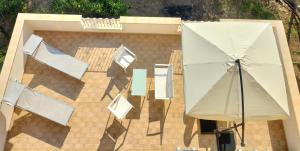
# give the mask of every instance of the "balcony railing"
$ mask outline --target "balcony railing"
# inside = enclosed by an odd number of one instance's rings
[[[120,24],[120,20],[118,19],[99,18],[82,18],[82,22],[81,22],[84,29],[104,29],[108,30],[106,29],[115,30],[122,30],[122,24]]]

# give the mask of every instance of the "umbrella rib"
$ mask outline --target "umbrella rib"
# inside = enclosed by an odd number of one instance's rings
[[[269,26],[272,26],[270,24],[268,25],[262,30],[261,31],[257,37],[249,46],[245,52],[246,53],[249,49],[250,48],[252,47],[254,43],[257,43],[255,42],[259,39],[257,38],[260,37]]]
[[[236,74],[232,74],[230,85],[228,89],[228,93],[226,94],[228,94],[226,98],[226,106],[225,104],[226,107],[224,111],[224,114],[226,114],[228,110],[228,105],[230,100],[229,100],[230,98],[230,94],[232,90],[233,87],[232,86],[234,82],[234,77],[235,79]],[[233,73],[237,72],[236,71],[236,68],[235,67]],[[239,117],[239,112],[237,116]]]
[[[206,95],[203,95],[202,97],[203,99],[208,93],[209,92],[215,87],[218,82],[219,84],[219,82],[225,75],[225,74],[222,76],[217,80],[216,81],[212,86],[208,89],[207,90],[205,93]],[[195,109],[193,108],[197,105],[193,105],[195,106],[193,107],[188,111],[186,112],[189,113]]]
[[[218,50],[224,54],[225,56],[230,57],[229,55],[216,45],[213,43],[204,38],[203,36],[199,34],[195,31],[190,28],[186,28],[189,30],[193,33],[197,35],[207,42],[208,43],[215,47],[216,49],[217,47],[217,51]]]
[[[209,89],[206,89],[208,90],[204,93],[207,94],[201,97],[203,98],[217,85],[220,81],[221,80],[222,80],[226,74],[225,74],[222,76],[217,80],[216,81]],[[192,108],[188,111],[186,112],[189,113],[194,110],[194,107]],[[233,78],[236,76],[234,73]],[[234,71],[235,73],[236,71],[236,67]],[[239,114],[238,112],[238,116],[239,118]]]
[[[258,82],[257,83],[257,79],[252,75],[248,72],[245,72],[249,74],[248,75],[254,80],[255,80],[259,87],[264,91],[265,91],[265,92],[268,96],[274,100],[277,100],[272,96],[271,96],[265,88]],[[280,104],[277,103],[279,102],[275,101],[273,102],[277,102],[276,103],[278,106],[280,108],[286,112],[284,108],[282,108]]]
[[[210,64],[224,64],[225,66],[226,62],[204,62],[202,63],[194,63],[188,64],[184,64],[184,66],[196,65],[200,65],[207,64],[205,65]]]
[[[266,66],[264,65],[271,66],[275,66],[282,67],[282,65],[281,64],[277,64],[265,63],[251,63],[251,65]]]

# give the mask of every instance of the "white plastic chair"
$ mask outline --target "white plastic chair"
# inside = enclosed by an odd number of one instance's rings
[[[166,99],[171,100],[169,99],[173,98],[173,76],[172,65],[168,64],[155,64],[154,74],[155,82],[155,99]]]
[[[120,66],[120,68],[121,66],[126,73],[126,70],[130,65],[131,64],[136,60],[136,55],[127,48],[125,46],[121,45],[117,50],[114,57],[114,62]]]
[[[124,98],[124,97],[119,94],[119,95],[116,96],[114,100],[110,103],[108,107],[107,107],[110,112],[116,117],[118,118],[116,119],[122,120],[128,113],[133,107],[128,101],[128,100]]]

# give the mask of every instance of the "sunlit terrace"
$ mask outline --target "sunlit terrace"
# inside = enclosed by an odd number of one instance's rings
[[[38,62],[29,57],[27,59],[22,83],[41,93],[72,105],[75,109],[67,127],[62,126],[42,117],[22,110],[16,109],[13,116],[13,126],[9,132],[5,150],[12,150],[117,150],[174,150],[178,147],[185,148],[196,148],[202,150],[216,150],[215,134],[201,134],[201,128],[198,120],[184,114],[183,80],[182,65],[181,39],[180,35],[133,34],[70,32],[37,31],[34,33],[42,37],[46,42],[68,54],[89,64],[88,70],[80,81],[52,68]],[[245,136],[247,149],[269,150],[280,151],[287,150],[287,146],[282,121],[272,121],[270,122],[247,122]],[[169,101],[154,100],[154,64],[173,64],[173,70],[174,98]],[[120,93],[126,97],[134,107],[122,121],[118,120],[108,111],[107,107],[114,97]],[[145,97],[130,96],[130,91],[132,79],[132,72],[134,68],[147,69],[147,89]],[[113,54],[122,43],[137,55],[137,60],[128,68],[126,73],[113,62]],[[218,127],[226,127],[226,123],[218,122]],[[240,140],[236,133],[237,145]]]

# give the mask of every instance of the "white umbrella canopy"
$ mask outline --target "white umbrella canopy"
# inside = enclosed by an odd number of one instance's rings
[[[202,119],[229,121],[239,121],[242,117],[241,92],[238,65],[234,62],[238,59],[240,60],[243,79],[245,116],[245,120],[268,120],[283,119],[288,117],[289,113],[286,90],[282,66],[279,53],[271,24],[265,23],[243,22],[195,22],[193,23],[184,23],[182,27],[182,39],[184,78],[185,112],[189,115]]]

